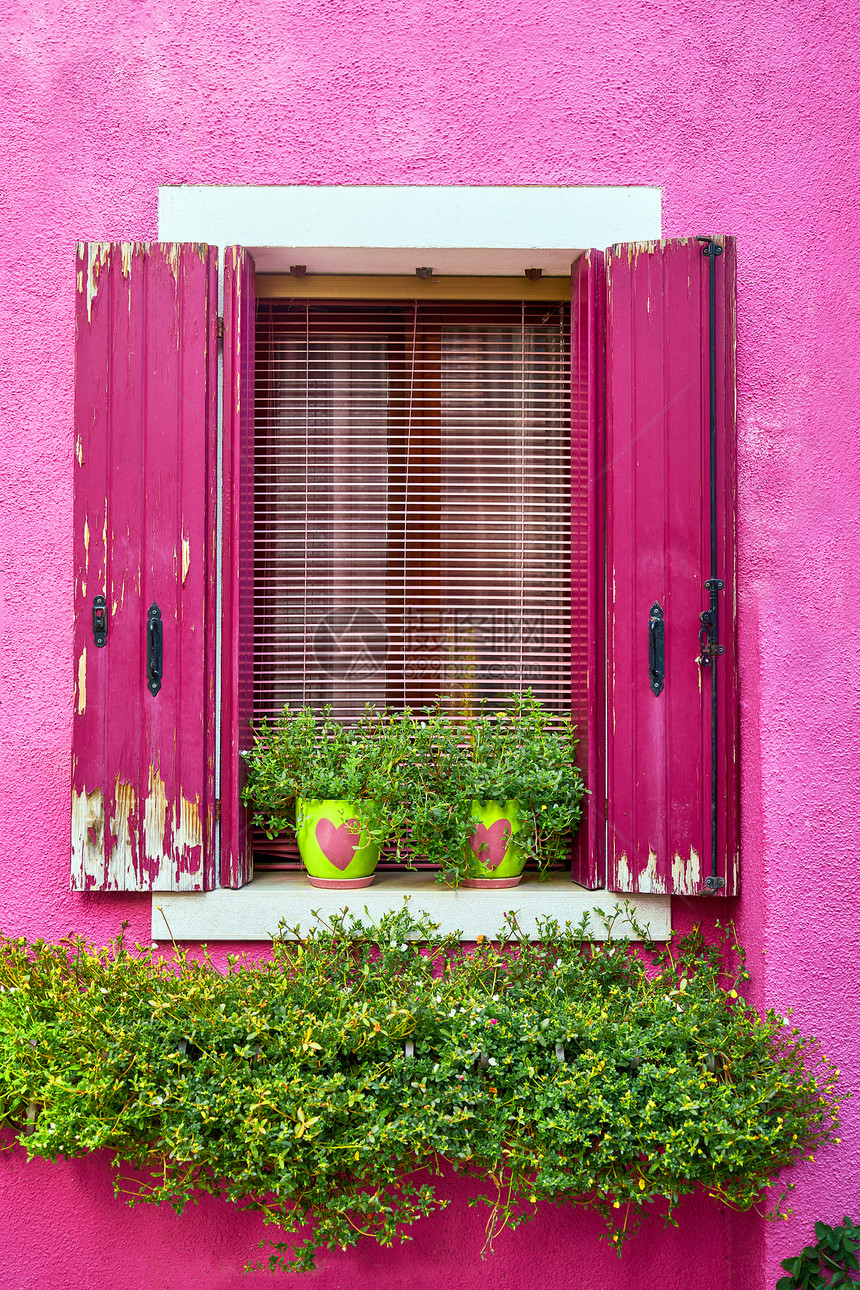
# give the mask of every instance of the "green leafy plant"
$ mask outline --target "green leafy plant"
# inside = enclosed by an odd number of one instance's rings
[[[731,1206],[752,1207],[783,1168],[809,1158],[837,1130],[836,1072],[818,1048],[773,1012],[759,1017],[738,994],[747,971],[729,934],[711,946],[692,934],[660,952],[619,941],[601,943],[547,920],[539,943],[522,938],[512,917],[497,944],[482,940],[472,952],[404,908],[372,924],[337,918],[303,940],[276,939],[269,961],[228,957],[225,971],[180,949],[163,957],[152,948],[130,953],[121,939],[102,951],[77,938],[60,944],[0,939],[0,1124],[33,1155],[74,1157],[102,1148],[138,1168],[132,1181],[117,1163],[117,1188],[131,1201],[169,1202],[179,1211],[203,1192],[221,1196],[259,1213],[282,1231],[272,1244],[268,1266],[313,1267],[315,1249],[347,1247],[366,1237],[385,1245],[407,1238],[413,1222],[447,1203],[436,1179],[445,1165],[468,1175],[488,1211],[487,1240],[533,1216],[538,1202],[590,1206],[603,1215],[612,1244],[620,1247],[651,1203],[670,1220],[681,1195],[701,1189]]]
[[[386,756],[386,742],[383,736],[384,725],[371,710],[353,729],[333,720],[329,708],[319,715],[309,708],[293,712],[288,707],[275,724],[263,720],[255,734],[254,746],[243,754],[248,765],[248,780],[244,792],[245,800],[254,806],[254,822],[271,838],[282,832],[296,832],[295,799],[347,800],[354,803],[363,828],[375,827],[374,836],[378,833],[378,821],[371,797],[376,773]]]
[[[856,1227],[849,1217],[845,1216],[842,1224],[834,1228],[822,1222],[815,1222],[816,1245],[805,1247],[800,1256],[785,1260],[780,1264],[790,1274],[777,1280],[776,1290],[823,1290],[856,1285],[858,1279],[852,1275],[860,1270],[856,1253],[860,1245],[860,1228]]]
[[[474,830],[473,802],[518,800],[517,845],[543,869],[564,857],[568,838],[579,822],[585,788],[576,761],[575,725],[544,708],[531,692],[508,695],[505,711],[493,714],[481,711],[466,722],[437,707],[421,713],[369,710],[353,729],[307,710],[285,712],[274,727],[263,722],[246,757],[249,769],[246,799],[254,805],[254,821],[271,836],[294,827],[296,797],[346,798],[356,804],[358,817],[374,842],[388,846],[407,865],[415,857],[440,865],[441,879],[455,885],[475,870],[476,859],[468,844]]]

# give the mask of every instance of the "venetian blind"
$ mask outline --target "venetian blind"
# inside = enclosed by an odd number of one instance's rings
[[[571,477],[569,308],[566,303],[273,300],[258,301],[256,356],[254,717],[275,716],[285,706],[331,706],[344,721],[356,718],[367,704],[420,707],[438,700],[467,716],[483,700],[490,710],[501,708],[505,693],[527,687],[560,713],[571,709]]]

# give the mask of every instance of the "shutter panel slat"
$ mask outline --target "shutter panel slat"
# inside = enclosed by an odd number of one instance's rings
[[[224,432],[223,454],[222,639],[221,809],[221,884],[235,888],[250,880],[252,873],[252,842],[248,813],[240,798],[247,769],[240,752],[249,747],[253,703],[254,381],[255,276],[253,259],[243,248],[233,247],[226,251],[224,287],[223,408]]]
[[[105,729],[107,706],[107,669],[103,649],[94,644],[93,611],[95,596],[104,597],[108,639],[113,646],[115,624],[108,595],[107,534],[108,467],[107,438],[108,407],[106,394],[111,348],[112,318],[108,297],[111,292],[109,273],[101,274],[111,254],[109,245],[90,244],[77,250],[76,324],[78,337],[86,334],[86,356],[79,338],[76,358],[74,503],[75,609],[73,644],[75,665],[72,815],[72,889],[83,890],[104,886],[105,848],[110,855],[112,848],[107,836],[107,753]],[[93,311],[93,292],[102,289],[101,307]]]
[[[146,561],[143,533],[146,469],[144,423],[148,390],[145,268],[135,254],[124,260],[114,246],[101,274],[110,278],[106,306],[110,315],[106,382],[108,486],[107,500],[108,594],[109,631],[106,646],[98,656],[107,673],[105,725],[108,813],[103,886],[108,890],[132,890],[149,886],[152,865],[143,840],[144,814],[152,781],[139,775],[143,762],[145,717],[159,714],[145,711],[143,699],[149,699],[144,678],[143,578]],[[149,838],[166,818],[166,809],[154,816],[149,805]],[[92,301],[93,313],[99,312],[99,292]],[[155,776],[164,772],[158,763],[151,770]],[[169,609],[162,593],[162,613]]]
[[[604,848],[603,681],[604,618],[603,602],[605,497],[604,448],[604,333],[605,322],[604,253],[590,249],[573,264],[571,299],[571,537],[572,559],[571,642],[574,715],[580,731],[579,762],[589,791],[583,800],[583,813],[572,855],[572,879],[591,890],[604,884]]]
[[[607,886],[622,891],[700,894],[711,871],[711,672],[699,664],[699,615],[709,604],[704,582],[710,575],[708,312],[708,263],[696,239],[612,248],[607,257],[607,548],[608,570],[607,707]],[[728,585],[720,595],[720,639],[727,653],[716,662],[718,693],[718,841],[716,865],[728,895],[737,889],[737,704],[734,602],[734,241],[726,238],[717,269],[718,441],[717,526],[720,573]],[[653,692],[649,675],[649,622],[655,603],[663,614],[665,678],[662,690]]]
[[[75,645],[77,684],[73,733],[72,885],[75,890],[202,890],[212,885],[214,865],[214,555],[217,257],[205,247],[152,244],[102,244],[79,247],[77,292],[75,544],[76,548]],[[157,695],[147,688],[147,610],[156,603],[162,615],[163,674]],[[105,592],[108,636],[103,649],[93,645],[92,597]]]

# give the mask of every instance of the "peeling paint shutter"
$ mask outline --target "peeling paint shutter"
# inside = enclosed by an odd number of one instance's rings
[[[591,790],[584,800],[583,815],[572,856],[572,879],[589,889],[604,885],[603,693],[604,614],[603,607],[605,496],[605,474],[602,468],[604,447],[604,334],[605,318],[604,257],[601,251],[586,250],[572,266],[571,297],[571,616],[572,708],[580,739],[579,757],[586,784]]]
[[[240,247],[230,248],[226,252],[224,289],[223,400],[224,442],[223,446],[222,669],[221,776],[221,884],[235,888],[250,880],[252,869],[252,840],[247,811],[240,798],[246,771],[240,752],[249,747],[253,699],[254,417],[255,283],[253,258]]]
[[[215,573],[217,253],[203,246],[155,244],[83,244],[77,254],[75,418],[75,682],[72,779],[72,889],[77,890],[201,890],[212,886],[214,873]],[[162,661],[160,688],[148,669],[157,652],[159,611]],[[104,597],[105,643],[96,644],[99,606],[95,597]]]
[[[711,683],[717,677],[717,874],[725,879],[724,895],[737,891],[738,805],[738,738],[735,612],[735,304],[735,240],[722,238],[724,252],[716,262],[717,564],[726,589],[719,592],[719,638],[726,651],[710,668],[700,665],[699,614],[709,606],[705,582],[710,574],[709,432],[709,321],[708,260],[696,238],[613,247],[607,254],[607,816],[607,886],[620,891],[700,894],[711,871]],[[661,690],[651,684],[648,643],[653,640],[656,663],[661,630],[666,671]]]

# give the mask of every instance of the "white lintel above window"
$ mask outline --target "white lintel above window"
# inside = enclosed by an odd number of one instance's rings
[[[549,276],[568,274],[572,250],[661,237],[661,189],[647,186],[517,187],[346,186],[212,187],[188,186],[159,188],[159,240],[204,242],[221,247],[239,244],[252,251],[258,272],[284,272],[295,263],[305,263],[311,273],[413,273],[418,265],[432,267],[435,272],[499,275],[522,274],[526,268],[539,267]],[[536,263],[533,252],[541,252],[541,263]],[[435,249],[436,261],[426,258]]]

